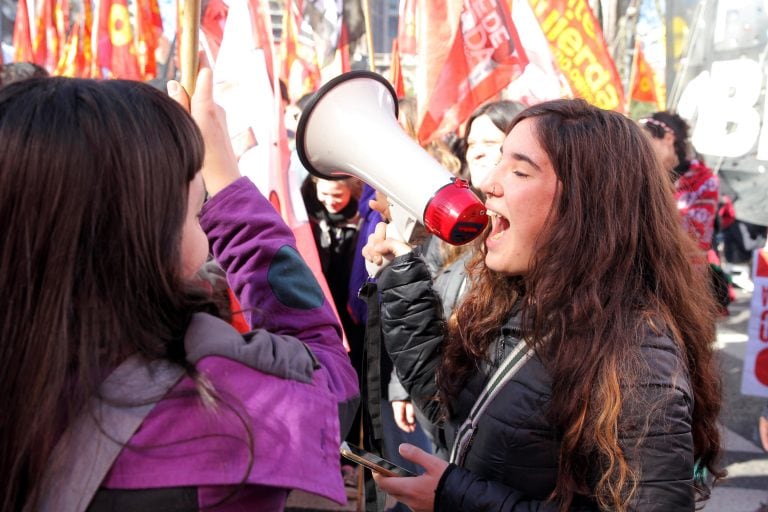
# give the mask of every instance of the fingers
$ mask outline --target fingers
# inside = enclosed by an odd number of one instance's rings
[[[192,109],[194,110],[196,106],[200,106],[204,104],[213,102],[213,74],[210,68],[202,68],[199,73],[195,87],[195,92],[192,98]]]
[[[406,420],[408,424],[412,426],[412,431],[415,430],[415,408],[411,402],[407,402],[405,406],[405,410]]]
[[[449,463],[426,453],[411,445],[403,444],[399,446],[401,454],[409,453],[413,461],[420,460],[426,463],[423,467],[427,471],[420,476],[406,477],[388,477],[374,473],[374,479],[379,488],[399,501],[405,504],[412,510],[416,512],[430,512],[434,510],[435,489]]]
[[[179,82],[174,80],[170,80],[167,84],[167,91],[170,97],[176,101],[188,112],[190,111],[190,103],[189,96]]]
[[[405,432],[409,432],[410,433],[415,431],[415,425],[413,421],[412,406],[409,401],[392,401],[394,419],[398,427]]]
[[[205,154],[203,166],[201,170],[208,193],[213,196],[235,181],[240,177],[236,156],[228,133],[225,112],[214,100],[213,93],[213,72],[208,68],[204,68],[199,71],[194,94],[191,99],[187,99],[191,114],[201,131],[205,145]],[[169,86],[169,92],[173,88],[176,95],[186,94],[180,86],[181,92],[177,91],[175,86]]]
[[[424,468],[427,473],[442,475],[449,463],[413,445],[406,443],[404,443],[399,446],[399,453],[406,459]]]
[[[382,222],[383,223],[378,223],[373,233],[369,237],[367,243],[363,249],[362,253],[365,258],[376,265],[381,265],[386,255],[391,254],[385,245],[386,237],[386,224]]]

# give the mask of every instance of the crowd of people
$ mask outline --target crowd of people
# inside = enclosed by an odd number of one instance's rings
[[[346,485],[359,485],[355,468],[338,455],[341,440],[361,445],[411,470],[417,477],[392,477],[368,473],[367,509],[428,511],[693,510],[722,476],[720,431],[721,385],[714,349],[715,323],[734,295],[717,250],[723,205],[717,177],[691,149],[686,121],[673,112],[658,112],[639,122],[572,98],[527,106],[503,99],[480,105],[455,136],[430,142],[423,148],[456,176],[467,180],[487,209],[489,228],[476,240],[460,248],[426,235],[415,245],[386,237],[387,197],[355,178],[328,180],[308,175],[301,189],[330,297],[326,297],[299,253],[291,231],[255,185],[240,175],[222,110],[213,101],[211,70],[202,69],[192,98],[173,80],[165,93],[139,82],[68,79],[13,65],[4,67],[0,87],[0,136],[7,147],[0,157],[0,278],[3,342],[0,351],[0,389],[6,398],[0,421],[0,477],[6,484],[0,510],[283,510],[293,488],[344,503]],[[401,126],[415,138],[415,100],[400,100]],[[374,281],[364,266],[391,260]],[[761,435],[768,450],[768,419],[761,420]],[[371,357],[372,336],[384,347]]]

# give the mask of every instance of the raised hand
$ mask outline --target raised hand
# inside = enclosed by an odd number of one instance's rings
[[[181,85],[175,81],[168,81],[168,94],[190,112],[202,133],[205,145],[205,159],[201,170],[206,188],[211,197],[240,177],[237,161],[227,129],[225,111],[213,101],[213,74],[209,68],[202,68],[199,73],[195,92],[191,100]]]

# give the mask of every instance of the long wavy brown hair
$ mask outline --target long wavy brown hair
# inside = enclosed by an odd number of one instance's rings
[[[671,333],[687,365],[694,395],[693,427],[694,457],[716,477],[724,475],[716,466],[721,446],[716,421],[720,408],[721,385],[714,353],[716,307],[703,269],[693,267],[688,258],[696,249],[681,228],[673,197],[673,186],[640,128],[623,115],[593,107],[581,100],[557,100],[530,107],[516,118],[515,125],[526,118],[534,121],[538,139],[559,177],[559,191],[526,275],[511,277],[492,272],[483,265],[485,250],[479,251],[470,266],[472,285],[450,322],[438,376],[442,398],[448,405],[488,353],[516,302],[521,301],[526,342],[534,346],[552,378],[552,395],[548,416],[562,436],[556,487],[551,497],[558,502],[561,510],[567,510],[576,494],[590,495],[605,509],[626,511],[639,477],[637,469],[630,466],[619,444],[621,406],[633,403],[632,391],[642,368],[640,344],[649,325],[661,334]],[[596,459],[601,469],[596,484],[583,468],[593,467]],[[696,486],[700,496],[709,492],[706,483],[697,478]]]

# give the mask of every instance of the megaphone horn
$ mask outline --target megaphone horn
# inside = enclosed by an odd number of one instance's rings
[[[464,180],[456,179],[403,130],[397,120],[397,99],[393,88],[385,78],[373,72],[359,70],[343,74],[328,82],[315,93],[300,117],[296,135],[297,152],[301,162],[310,173],[322,179],[337,179],[349,176],[357,177],[388,196],[389,200],[400,206],[415,219],[419,219],[429,231],[449,243],[459,245],[469,242],[481,233],[488,221],[483,205]]]

